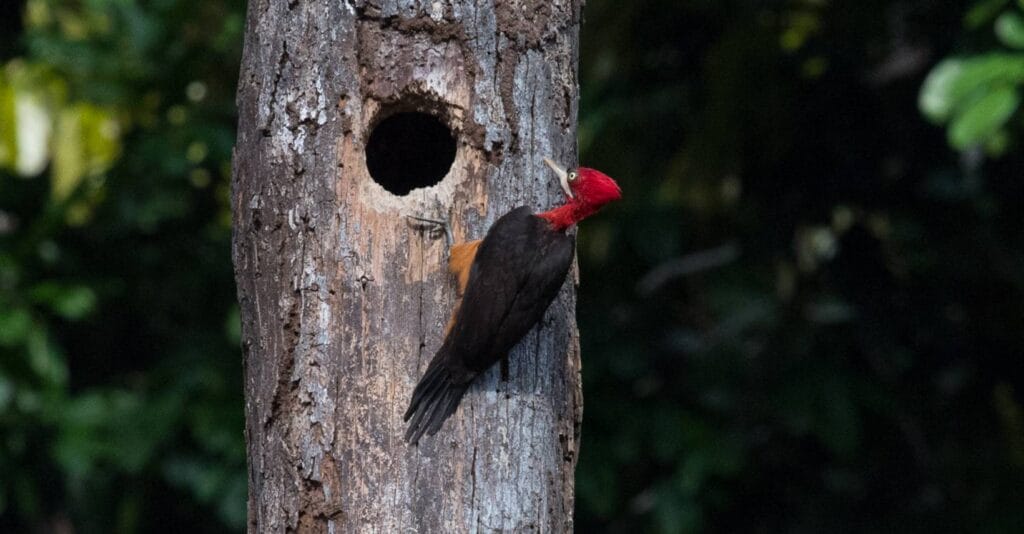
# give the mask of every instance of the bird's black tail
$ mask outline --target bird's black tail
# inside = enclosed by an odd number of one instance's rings
[[[433,435],[438,431],[446,419],[454,413],[461,399],[470,383],[455,383],[452,379],[451,374],[443,364],[430,365],[413,392],[409,407],[403,417],[403,421],[410,421],[405,436],[406,441],[412,444],[417,444],[419,440],[424,434]]]

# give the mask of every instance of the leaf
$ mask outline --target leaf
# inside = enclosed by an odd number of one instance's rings
[[[38,175],[44,171],[49,161],[49,146],[52,124],[49,111],[40,97],[32,92],[26,91],[17,91],[15,95],[15,124],[17,150],[14,163],[15,169],[22,176],[30,177]]]
[[[930,120],[938,124],[946,122],[956,114],[961,107],[978,98],[979,93],[990,90],[995,85],[1010,86],[1024,84],[1024,55],[1003,53],[991,53],[985,55],[966,58],[950,58],[939,63],[929,74],[922,86],[918,103],[923,114]]]
[[[4,78],[0,74],[0,166],[9,167],[13,165],[17,155],[16,129],[15,112],[15,93],[12,87],[6,84]]]
[[[218,513],[223,521],[237,530],[241,531],[245,525],[246,517],[247,482],[245,475],[235,471],[230,478],[222,487],[219,497],[220,502],[217,507]]]
[[[32,291],[32,297],[34,301],[46,305],[55,313],[70,321],[78,320],[86,316],[94,310],[97,300],[95,292],[87,286],[72,286],[49,282],[38,284]]]
[[[950,144],[955,148],[962,150],[969,148],[985,141],[998,132],[1014,113],[1020,104],[1020,95],[1015,88],[1006,86],[998,88],[986,94],[967,107],[952,121],[948,134]]]
[[[120,150],[120,133],[118,124],[111,114],[98,107],[88,104],[80,103],[61,110],[58,118],[53,144],[53,169],[51,178],[52,186],[51,190],[53,198],[58,201],[66,200],[78,187],[84,177],[101,173],[107,170],[118,157]]]
[[[0,310],[0,346],[13,346],[22,342],[30,331],[32,326],[32,320],[30,315],[25,309],[19,308],[11,308],[4,310]]]
[[[195,497],[201,502],[211,502],[219,493],[225,482],[226,473],[222,470],[205,462],[201,459],[193,457],[179,457],[167,459],[163,463],[163,474],[174,485],[188,488]]]
[[[14,398],[15,386],[11,381],[0,375],[0,413],[3,413]],[[0,503],[0,514],[3,510],[3,507]]]
[[[60,298],[54,302],[54,310],[59,314],[69,320],[78,320],[87,315],[95,308],[96,300],[96,295],[92,289],[84,286],[80,286],[70,288],[60,296]]]
[[[82,394],[62,404],[60,411],[53,416],[58,422],[59,433],[53,444],[53,456],[69,472],[83,477],[100,465],[130,474],[136,474],[150,464],[161,441],[171,434],[171,428],[178,421],[181,398],[174,396],[155,400],[129,390],[97,390]]]
[[[1005,128],[999,130],[993,134],[986,140],[984,148],[986,153],[991,156],[996,157],[1003,155],[1010,147],[1012,142],[1012,138]]]
[[[227,315],[224,328],[227,339],[229,340],[231,344],[236,346],[241,343],[241,328],[240,311],[238,306],[232,306]]]
[[[66,384],[68,379],[68,371],[64,356],[59,347],[56,346],[50,338],[45,329],[34,329],[28,335],[26,346],[29,364],[33,371],[49,386],[62,386]]]
[[[83,134],[78,115],[71,109],[61,110],[58,119],[53,144],[53,168],[51,178],[51,194],[55,200],[61,201],[67,198],[77,187],[85,172]]]
[[[684,497],[675,489],[664,485],[657,492],[657,500],[654,515],[657,527],[657,532],[668,533],[681,533],[700,532],[703,521],[703,516],[701,507],[691,499]]]
[[[1006,12],[996,20],[994,28],[996,34],[1002,43],[1011,48],[1020,49],[1024,49],[1024,18],[1019,13],[1013,12]]]
[[[972,29],[976,29],[985,24],[999,13],[1008,2],[1008,0],[984,0],[974,5],[967,13],[964,18],[964,23],[967,28]]]
[[[945,122],[949,117],[955,105],[953,90],[956,80],[962,75],[963,67],[963,61],[958,59],[948,59],[941,62],[930,72],[925,80],[920,93],[918,105],[923,114],[929,119],[936,123]]]

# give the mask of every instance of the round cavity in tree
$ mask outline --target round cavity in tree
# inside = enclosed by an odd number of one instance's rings
[[[416,188],[431,186],[441,181],[450,169],[456,155],[456,141],[454,135],[440,119],[430,114],[419,112],[401,112],[389,116],[380,122],[372,131],[366,146],[366,164],[373,180],[393,194],[403,196]]]

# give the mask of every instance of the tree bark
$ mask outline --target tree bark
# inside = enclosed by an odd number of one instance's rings
[[[543,210],[561,201],[557,182],[540,162],[545,155],[570,165],[575,161],[578,33],[582,0],[252,0],[249,6],[238,102],[240,117],[233,178],[234,260],[242,321],[249,470],[249,532],[562,532],[572,530],[575,467],[581,414],[580,359],[575,323],[575,284],[567,283],[541,323],[511,352],[507,380],[495,368],[470,388],[459,409],[438,434],[413,447],[403,443],[403,414],[414,386],[439,345],[455,298],[453,281],[446,271],[447,249],[443,238],[410,224],[406,214],[450,218],[456,241],[480,238],[497,218],[519,204]],[[372,127],[395,111],[423,111],[439,116],[458,140],[455,162],[441,183],[397,197],[373,181],[366,167],[364,148]]]

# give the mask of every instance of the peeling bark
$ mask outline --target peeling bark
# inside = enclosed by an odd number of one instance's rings
[[[254,0],[249,3],[245,49],[238,96],[240,118],[233,179],[234,232],[233,253],[242,319],[249,469],[249,532],[562,532],[572,530],[573,482],[582,405],[574,285],[568,282],[542,322],[512,351],[507,382],[493,369],[470,388],[459,409],[437,435],[412,448],[403,442],[403,414],[415,383],[439,345],[455,296],[455,281],[447,275],[445,241],[410,225],[405,214],[450,218],[457,241],[480,238],[495,219],[519,204],[543,210],[560,201],[559,187],[540,162],[547,155],[571,165],[576,159],[577,41],[582,0],[471,1],[467,0]],[[410,110],[435,113],[453,130],[458,141],[455,163],[441,183],[395,197],[373,181],[366,170],[364,145],[374,125],[390,112]]]

